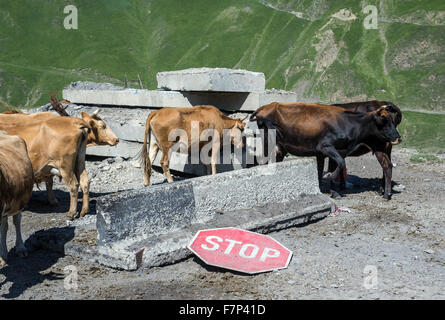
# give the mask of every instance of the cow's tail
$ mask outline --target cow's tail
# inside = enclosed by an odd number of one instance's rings
[[[144,168],[144,177],[149,178],[150,171],[151,167],[151,163],[149,155],[148,146],[151,142],[151,130],[150,123],[155,113],[156,112],[152,112],[147,118],[145,128],[144,142],[141,150],[138,156],[140,161],[141,166]]]

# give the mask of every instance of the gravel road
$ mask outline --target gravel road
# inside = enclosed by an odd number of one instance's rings
[[[373,155],[347,159],[350,186],[344,193],[344,197],[335,201],[337,205],[350,210],[303,227],[293,228],[270,234],[294,253],[288,269],[250,276],[203,265],[197,258],[191,258],[174,265],[131,272],[114,270],[76,258],[29,245],[37,230],[65,227],[68,234],[73,228],[65,219],[64,213],[69,205],[69,196],[63,184],[55,183],[56,195],[60,199],[58,207],[51,207],[46,202],[44,187],[35,190],[31,201],[24,213],[22,223],[23,235],[30,252],[27,258],[15,257],[13,250],[9,253],[8,265],[0,270],[0,298],[5,299],[250,299],[445,299],[445,163],[414,163],[409,160],[415,151],[396,147],[392,156],[397,165],[394,171],[395,192],[391,201],[384,200],[376,192],[380,183],[381,169]],[[119,159],[90,159],[86,165],[91,179],[91,214],[85,217],[83,223],[94,221],[95,198],[109,192],[133,188],[142,185],[142,170],[135,161]],[[75,266],[78,275],[77,289],[65,289],[65,267]],[[8,248],[13,246],[15,237],[13,225],[10,221]],[[163,175],[156,173],[152,182],[163,183]],[[91,241],[95,236],[95,230],[91,230]]]

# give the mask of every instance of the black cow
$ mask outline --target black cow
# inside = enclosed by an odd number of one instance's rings
[[[384,152],[378,148],[387,142],[394,144],[399,144],[401,138],[385,106],[368,113],[353,112],[340,107],[307,103],[273,103],[261,107],[252,114],[250,121],[257,121],[259,128],[264,130],[275,129],[277,133],[277,161],[281,161],[287,153],[299,156],[317,156],[318,177],[320,184],[323,174],[324,158],[328,157],[336,163],[337,167],[333,173],[329,172],[323,177],[329,180],[334,180],[345,167],[345,157],[355,153],[363,147]]]
[[[381,166],[382,166],[383,172],[382,184],[380,188],[380,192],[388,200],[391,196],[391,191],[392,171],[393,165],[391,159],[392,144],[387,142],[382,141],[378,142],[376,141],[377,146],[376,149],[371,150],[366,146],[362,146],[349,156],[357,157],[365,154],[371,151],[374,153]],[[372,112],[386,105],[386,109],[391,117],[396,127],[402,122],[402,113],[400,109],[390,101],[380,101],[372,100],[374,101],[356,102],[341,104],[333,104],[334,106],[338,106],[346,110],[364,113]],[[328,171],[332,171],[335,170],[336,166],[335,162],[330,159],[329,164]],[[340,185],[341,189],[345,189],[345,181],[343,173],[340,177]]]

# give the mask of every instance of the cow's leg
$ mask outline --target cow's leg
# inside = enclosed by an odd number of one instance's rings
[[[47,198],[50,205],[54,206],[58,205],[58,201],[54,194],[53,189],[53,177],[51,176],[45,181],[47,194]]]
[[[86,151],[86,141],[82,140],[81,145],[78,151],[76,159],[75,172],[75,176],[77,180],[82,191],[82,207],[80,213],[80,217],[84,217],[89,211],[89,202],[90,198],[89,193],[90,185],[90,181],[86,171],[85,163]]]
[[[17,255],[22,257],[27,256],[27,250],[24,245],[21,233],[21,224],[22,214],[23,213],[19,212],[17,214],[13,216],[13,222],[15,227],[16,235],[16,242],[15,251]]]
[[[375,152],[375,154],[379,162],[382,167],[384,174],[384,180],[385,180],[383,197],[388,200],[391,198],[391,193],[392,185],[391,187],[392,175],[392,167],[393,167],[390,159],[386,153],[382,152]]]
[[[326,171],[330,172],[334,172],[337,167],[336,163],[330,158],[328,158],[328,170]],[[330,182],[329,180],[330,189],[332,190],[334,187],[334,182],[332,179]]]
[[[319,145],[321,146],[317,146],[317,150],[327,157],[328,157],[333,160],[337,164],[337,168],[332,173],[330,172],[326,173],[323,177],[324,179],[331,180],[335,180],[338,176],[341,171],[345,168],[345,161],[337,151],[332,145]]]
[[[0,267],[2,267],[6,265],[6,261],[8,253],[6,240],[7,236],[8,226],[8,217],[6,216],[2,216],[1,218],[0,216],[1,221],[0,230]]]
[[[60,171],[64,180],[68,187],[70,195],[70,207],[69,211],[66,216],[71,219],[74,219],[77,213],[78,193],[79,186],[79,182],[73,170],[65,169],[61,169]]]
[[[212,175],[218,174],[217,173],[216,164],[218,160],[218,158],[220,151],[220,144],[219,139],[213,139],[212,145],[211,158],[211,169]]]
[[[391,165],[391,177],[392,175],[392,166],[393,168],[391,157],[392,146],[391,142],[386,144],[385,153],[390,161]],[[386,177],[385,171],[383,168],[383,176],[381,182],[380,194],[381,193],[383,195],[385,191]],[[376,156],[378,160],[377,153],[376,155]]]
[[[152,166],[157,156],[159,151],[159,147],[156,143],[152,142],[150,145],[149,154],[149,158],[150,162],[148,166],[145,168],[144,169],[144,186],[149,186],[150,184],[150,180],[152,168]],[[153,138],[152,141],[154,140]],[[145,171],[146,169],[146,173]]]
[[[345,174],[345,168],[344,168],[340,175],[340,190],[344,190],[346,189]],[[330,158],[329,159],[328,168],[328,172],[332,172],[334,171],[336,167],[336,163]],[[335,181],[331,181],[330,184],[331,184],[331,188],[333,188],[334,182]]]
[[[164,174],[168,181],[170,183],[174,182],[174,181],[171,175],[169,167],[169,149],[167,148],[162,148],[162,153],[161,164]]]
[[[80,175],[80,187],[82,191],[83,195],[82,204],[82,208],[80,214],[81,217],[84,217],[89,211],[89,202],[90,198],[89,196],[90,182],[89,178],[85,169],[84,169]]]

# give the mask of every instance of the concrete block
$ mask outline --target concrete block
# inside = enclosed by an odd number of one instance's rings
[[[303,158],[284,162],[268,166],[262,166],[192,179],[171,184],[165,184],[112,194],[98,200],[97,209],[98,250],[100,254],[99,262],[116,268],[135,269],[141,266],[148,267],[173,263],[190,255],[186,246],[196,231],[203,228],[232,226],[252,230],[268,232],[322,218],[330,213],[333,205],[330,199],[319,192],[315,159]]]
[[[63,98],[77,104],[107,105],[112,106],[149,107],[158,107],[158,108],[167,106],[172,107],[183,107],[192,106],[181,92],[137,89],[109,90],[64,89],[62,94]]]
[[[265,90],[265,77],[263,73],[247,71],[248,70],[238,70],[222,68],[192,68],[192,69],[164,72],[157,73],[158,89],[180,91],[203,91],[226,92],[252,92]]]
[[[263,105],[273,102],[293,102],[297,101],[297,95],[293,92],[278,90],[267,90],[259,92],[242,93],[216,92],[186,92],[170,91],[129,89],[119,90],[91,90],[65,89],[63,92],[63,98],[77,104],[119,106],[146,108],[179,107],[189,107],[197,105],[213,105],[221,110],[232,111],[246,111],[250,112],[254,111]]]

